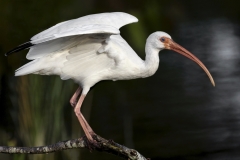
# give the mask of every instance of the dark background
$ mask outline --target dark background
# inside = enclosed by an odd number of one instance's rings
[[[236,0],[170,0],[129,1],[91,0],[86,1],[74,0],[54,0],[50,1],[32,0],[1,0],[0,5],[0,94],[0,145],[9,146],[37,146],[51,144],[62,140],[73,139],[82,136],[81,128],[68,101],[78,86],[71,80],[63,81],[57,76],[48,76],[30,75],[19,77],[14,77],[14,70],[27,62],[25,58],[26,50],[8,57],[4,57],[4,53],[16,46],[27,41],[35,34],[60,22],[90,14],[105,12],[113,12],[117,11],[126,12],[135,16],[139,19],[138,23],[125,26],[121,29],[121,34],[139,55],[144,58],[145,41],[149,34],[158,30],[168,32],[174,40],[192,52],[207,66],[215,80],[216,87],[212,86],[207,76],[199,66],[187,59],[171,51],[161,51],[160,56],[160,66],[155,75],[149,78],[115,82],[109,81],[100,82],[89,93],[83,105],[83,112],[96,133],[106,138],[136,149],[145,156],[154,160],[167,159],[193,160],[240,159],[240,77],[239,73],[240,61],[240,34],[239,30],[240,14],[240,1]],[[0,159],[11,160],[28,160],[56,159],[60,160],[99,159],[121,159],[110,154],[75,149],[44,155],[8,155],[0,154]]]

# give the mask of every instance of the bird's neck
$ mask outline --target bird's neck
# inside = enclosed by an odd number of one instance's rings
[[[146,71],[145,72],[147,73],[146,77],[153,75],[157,70],[159,65],[159,51],[158,49],[154,49],[149,43],[147,43],[145,49],[146,54],[145,63],[145,67]]]

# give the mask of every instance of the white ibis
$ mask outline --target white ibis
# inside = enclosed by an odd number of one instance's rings
[[[151,34],[147,39],[145,48],[146,56],[145,60],[142,60],[120,35],[119,28],[127,24],[137,22],[137,18],[126,13],[116,12],[112,13],[105,13],[89,15],[60,23],[32,37],[30,41],[19,46],[6,53],[6,55],[25,49],[30,48],[26,58],[33,61],[28,63],[16,70],[15,76],[20,76],[29,74],[54,75],[59,75],[63,80],[72,79],[79,84],[79,87],[70,100],[70,104],[74,107],[74,111],[89,141],[94,143],[93,136],[95,134],[85,119],[80,110],[84,99],[91,87],[101,80],[124,80],[149,77],[153,75],[158,68],[159,62],[159,51],[166,49],[173,50],[194,61],[204,70],[210,79],[211,83],[215,86],[214,81],[209,71],[201,61],[188,51],[173,41],[167,33],[159,31]]]

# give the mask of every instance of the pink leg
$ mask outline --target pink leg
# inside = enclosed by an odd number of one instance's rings
[[[80,110],[81,108],[81,106],[85,97],[85,95],[81,95],[79,99],[75,108],[74,107],[74,111],[83,129],[85,134],[90,142],[94,142],[93,137],[92,139],[92,134],[94,134],[93,130],[92,129],[87,122],[82,114]]]
[[[74,109],[74,111],[84,131],[84,132],[86,135],[88,139],[88,140],[93,142],[93,138],[92,138],[91,134],[94,134],[94,132],[90,126],[85,119],[80,110],[81,108],[81,106],[85,97],[85,95],[81,95],[82,88],[79,85],[79,87],[74,94],[70,100],[70,103]],[[78,97],[80,96],[80,98]],[[78,99],[79,98],[79,101]]]
[[[78,99],[81,93],[82,89],[80,86],[78,88],[70,100],[70,103],[72,107],[75,107],[78,101]]]

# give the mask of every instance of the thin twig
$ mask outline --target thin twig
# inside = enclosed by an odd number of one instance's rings
[[[119,156],[125,159],[134,160],[148,160],[140,154],[140,153],[133,149],[130,149],[122,145],[118,144],[111,140],[107,140],[97,135],[94,135],[93,138],[97,141],[97,145],[92,146],[91,144],[90,146],[86,138],[84,137],[78,139],[74,139],[65,141],[61,141],[57,143],[50,145],[38,147],[18,147],[4,146],[0,146],[0,153],[13,154],[42,154],[55,152],[74,148],[86,148],[91,150],[95,150],[99,151],[106,152]]]

